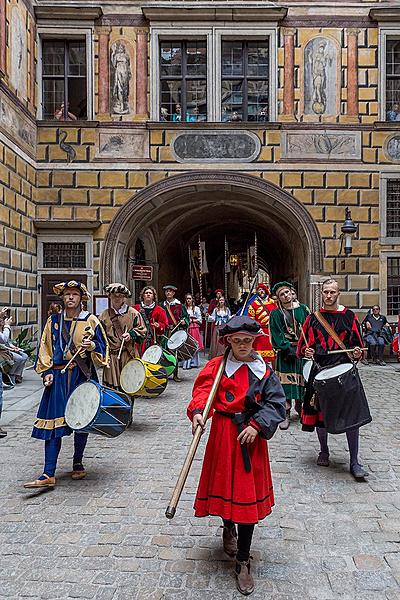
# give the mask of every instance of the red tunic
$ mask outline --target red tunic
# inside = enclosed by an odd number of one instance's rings
[[[145,339],[139,348],[140,356],[142,356],[146,349],[154,343],[154,331],[156,335],[156,344],[157,342],[157,338],[165,333],[168,325],[168,321],[167,316],[163,308],[156,304],[147,317],[147,315],[141,304],[137,304],[133,307],[143,316],[147,330],[147,334]],[[158,327],[154,329],[154,323],[158,323]]]
[[[237,425],[228,417],[213,411],[212,422],[194,507],[196,517],[217,515],[237,523],[255,523],[270,514],[274,501],[272,481],[269,461],[267,441],[258,435],[253,443],[248,446],[251,463],[251,472],[245,471],[241,447],[237,439],[238,435]],[[223,374],[212,408],[224,412],[243,412],[245,408],[245,397],[249,390],[249,377],[250,369],[243,364],[230,379]],[[192,400],[188,407],[188,415],[191,420],[195,413],[203,410],[222,357],[216,357],[210,361],[199,374],[194,384]],[[272,375],[268,366],[263,381]],[[282,407],[284,403],[284,397],[278,382],[279,387],[277,397],[282,393]],[[259,430],[258,423],[251,419],[250,423]]]
[[[271,300],[264,301],[257,297],[250,305],[247,312],[249,317],[253,318],[261,327],[264,334],[256,339],[253,348],[264,358],[265,362],[272,362],[275,356],[275,353],[272,346],[270,337],[269,324],[270,313],[278,306]]]

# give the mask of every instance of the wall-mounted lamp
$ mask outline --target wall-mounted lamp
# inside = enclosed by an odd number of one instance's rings
[[[341,241],[340,251],[339,254],[341,254],[344,240],[344,252],[347,257],[352,253],[352,239],[354,235],[357,230],[357,227],[351,217],[351,212],[349,208],[346,208],[345,215],[345,220],[341,228],[342,233],[340,237]]]

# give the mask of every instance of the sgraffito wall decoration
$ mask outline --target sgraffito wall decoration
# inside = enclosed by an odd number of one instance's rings
[[[15,5],[11,8],[10,29],[10,42],[11,46],[10,57],[10,82],[12,86],[21,98],[26,99],[27,97],[27,30],[25,23],[26,15],[19,6]]]
[[[134,70],[133,51],[132,47],[128,41],[124,39],[119,39],[110,45],[110,111],[112,115],[125,115],[133,113],[134,99],[133,100],[134,80]]]
[[[304,114],[320,116],[320,115],[333,116],[338,113],[338,84],[340,84],[337,77],[338,65],[338,51],[335,43],[331,39],[321,36],[310,40],[305,47],[304,52]]]

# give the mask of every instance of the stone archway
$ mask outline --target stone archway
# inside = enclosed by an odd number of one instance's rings
[[[102,250],[101,271],[102,283],[117,280],[127,281],[127,254],[136,237],[144,234],[152,237],[153,256],[147,257],[155,267],[156,279],[154,283],[158,285],[158,270],[160,266],[169,273],[162,264],[167,252],[178,244],[187,243],[203,230],[203,235],[221,236],[221,226],[233,233],[238,230],[244,232],[259,228],[260,233],[259,240],[260,248],[266,247],[266,256],[274,265],[273,272],[274,278],[288,273],[292,276],[296,273],[302,298],[309,298],[308,284],[312,275],[321,274],[323,267],[323,254],[322,243],[316,224],[304,206],[288,193],[269,182],[251,175],[221,171],[192,171],[166,178],[141,190],[120,210],[111,223]],[[177,260],[179,253],[173,251],[171,260]],[[161,283],[165,283],[161,276]]]

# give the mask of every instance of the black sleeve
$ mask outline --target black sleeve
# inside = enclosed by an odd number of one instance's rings
[[[280,423],[285,420],[286,414],[286,410],[285,406],[286,398],[281,384],[275,373],[271,372],[269,376],[263,381],[263,386],[261,392],[261,400],[262,406],[252,417],[261,428],[260,435],[266,439],[271,439]]]

